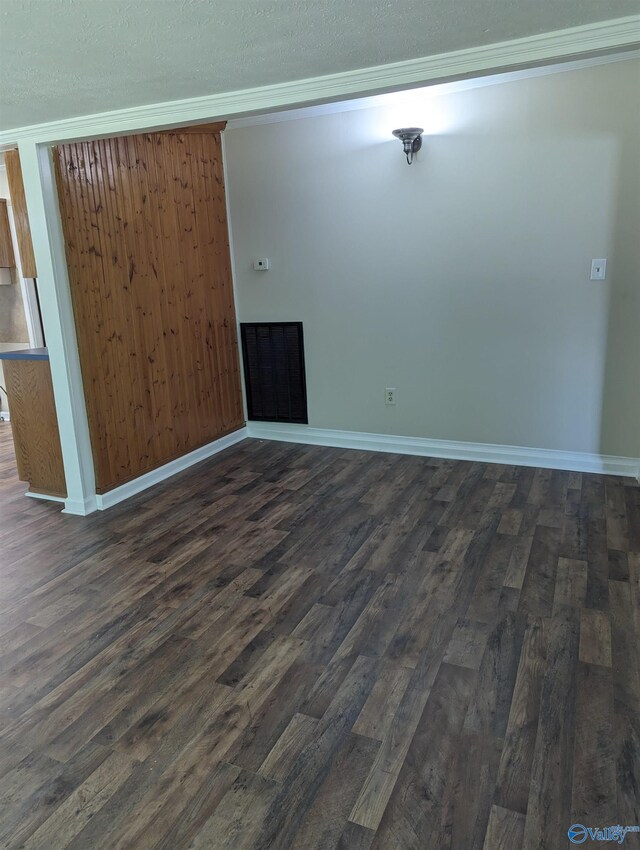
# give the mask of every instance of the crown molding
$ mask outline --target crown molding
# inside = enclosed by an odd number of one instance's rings
[[[177,126],[308,105],[405,89],[436,82],[482,75],[502,70],[521,68],[640,47],[640,14],[627,17],[401,62],[279,84],[118,110],[14,129],[0,132],[0,148],[15,145],[19,140],[44,144]]]
[[[428,97],[440,97],[466,91],[514,82],[520,80],[529,79],[585,69],[629,60],[640,59],[640,50],[630,49],[623,52],[608,53],[575,60],[569,60],[559,63],[548,64],[476,77],[470,77],[450,82],[436,83],[405,90],[302,107],[230,119],[227,123],[227,129],[236,129],[367,109],[383,108],[391,104],[395,105],[410,100],[417,93],[428,93]]]

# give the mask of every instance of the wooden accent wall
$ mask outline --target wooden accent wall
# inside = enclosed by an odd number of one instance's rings
[[[98,492],[106,491],[235,430],[244,424],[228,234],[220,132],[220,126],[147,134],[58,146],[54,159]]]
[[[32,243],[30,227],[24,190],[21,166],[18,149],[4,151],[4,157],[11,200],[23,278],[37,278],[37,272]]]
[[[0,198],[0,268],[15,268],[15,258],[9,220],[7,202],[5,198]]]
[[[67,491],[49,361],[45,360],[2,360],[3,367],[10,407],[11,421],[19,479],[29,482],[31,492],[66,497]]]

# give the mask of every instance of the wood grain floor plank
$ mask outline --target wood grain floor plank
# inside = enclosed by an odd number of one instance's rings
[[[635,625],[634,599],[630,583],[610,581],[608,591],[611,604],[613,694],[614,698],[614,734],[616,761],[617,816],[621,824],[640,824],[640,712],[640,634]]]
[[[367,829],[356,824],[348,822],[336,846],[336,850],[370,850],[375,834],[372,830]]]
[[[524,850],[556,845],[560,836],[567,832],[567,814],[571,809],[575,728],[576,683],[579,645],[579,630],[576,623],[560,623],[547,620],[543,626],[545,649],[545,668],[541,691],[537,734],[532,767],[523,846]]]
[[[408,848],[431,846],[438,846],[442,830],[442,812],[449,773],[453,767],[455,754],[460,743],[460,735],[477,675],[476,671],[442,663],[435,680],[391,795],[380,821],[372,848],[388,847],[399,828]],[[433,746],[433,741],[438,741],[438,746]]]
[[[583,608],[580,617],[580,641],[579,658],[582,663],[611,667],[611,627],[608,613]]]
[[[518,812],[513,812],[495,805],[491,809],[489,821],[487,828],[483,850],[511,850],[522,846],[524,832],[525,816]]]
[[[502,741],[494,735],[463,730],[458,742],[458,746],[448,773],[441,814],[438,846],[451,849],[461,847],[471,850],[482,850],[490,816],[491,804],[494,795],[502,745]]]
[[[231,787],[224,796],[215,811],[189,843],[182,845],[190,850],[251,850],[256,844],[262,820],[278,790],[276,783],[264,777],[247,772],[241,772]],[[167,850],[174,845],[164,843]]]
[[[45,844],[52,847],[65,847],[104,804],[131,773],[134,765],[130,760],[118,753],[111,753],[102,763],[55,811],[30,837],[23,845],[24,850],[37,850]]]
[[[291,719],[284,730],[275,743],[260,767],[259,772],[263,776],[282,782],[286,779],[295,763],[305,747],[316,737],[316,731],[319,720],[297,712]]]
[[[56,505],[24,499],[6,426],[0,423],[0,676],[0,847],[4,850],[184,850],[190,848],[249,850],[552,850],[566,846],[568,824],[640,823],[640,488],[632,479],[248,440],[109,511],[85,518],[62,515]]]
[[[261,850],[284,850],[291,846],[321,787],[329,773],[334,759],[355,721],[372,688],[377,676],[379,661],[359,656],[350,670],[318,725],[316,738],[304,749],[296,761],[289,776],[282,785],[266,813],[259,837],[255,846]]]
[[[298,830],[291,846],[297,850],[323,850],[336,847],[347,824],[347,819],[355,800],[368,773],[379,746],[377,741],[354,734],[349,734],[344,740],[333,760],[328,773]]]
[[[527,812],[531,783],[531,776],[540,710],[540,699],[546,656],[543,634],[543,624],[541,618],[532,618],[528,623],[525,631],[501,758],[495,801],[502,808],[523,814]]]
[[[412,673],[406,668],[396,666],[390,663],[385,663],[372,691],[364,705],[353,727],[354,733],[380,741],[385,739],[397,710],[409,683]]]
[[[572,822],[610,825],[616,823],[617,809],[616,801],[609,791],[616,786],[613,677],[610,666],[600,667],[580,661],[577,674],[576,709],[576,726],[572,794]]]
[[[553,604],[553,617],[579,620],[580,612],[586,604],[588,565],[586,561],[560,557],[558,561],[557,576]]]

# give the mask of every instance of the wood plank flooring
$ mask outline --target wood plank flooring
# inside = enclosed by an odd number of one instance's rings
[[[26,499],[15,475],[8,425],[0,425],[0,656],[2,683],[0,710],[0,847],[32,849],[232,848],[236,850],[501,850],[566,848],[568,826],[640,825],[640,487],[630,479],[249,441],[106,513],[86,518],[63,516],[57,506]],[[640,847],[640,837],[629,835],[624,846]]]

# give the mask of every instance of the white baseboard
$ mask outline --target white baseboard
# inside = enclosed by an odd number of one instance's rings
[[[158,468],[140,476],[129,482],[111,490],[104,494],[96,496],[97,510],[105,510],[155,485],[233,445],[247,438],[247,428],[243,427],[234,432],[197,449]]]
[[[247,422],[248,436],[252,438],[412,455],[503,464],[625,476],[640,479],[640,458],[619,457],[606,455],[479,443],[474,443],[315,428],[310,426],[255,422]]]
[[[71,499],[60,496],[52,495],[29,491],[24,493],[28,498],[65,504],[62,513],[81,516],[86,516],[96,511],[96,497],[92,496],[84,500]]]
[[[640,458],[619,457],[606,455],[479,443],[473,443],[315,428],[309,426],[272,423],[248,422],[247,426],[164,465],[102,495],[80,501],[34,493],[26,493],[30,497],[65,503],[63,513],[84,516],[96,510],[105,510],[246,439],[250,438],[410,455],[503,464],[625,476],[640,480]]]
[[[31,498],[42,500],[63,503],[67,502],[65,498],[61,496],[43,494],[35,492],[28,491],[24,494]]]
[[[9,411],[4,411],[0,410],[0,421],[10,421],[10,415]]]
[[[64,499],[65,507],[61,513],[79,516],[86,516],[97,511],[96,495],[92,495],[84,499]]]

